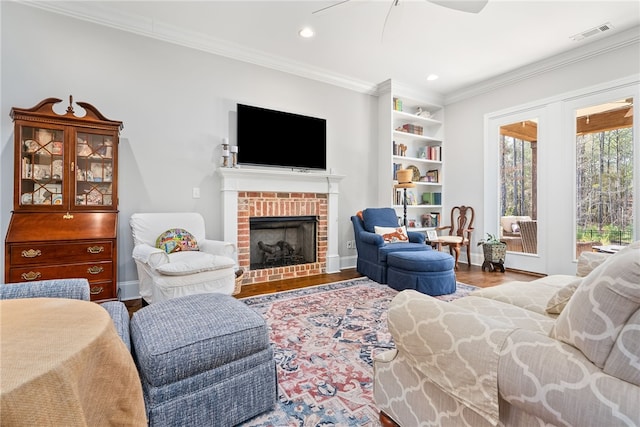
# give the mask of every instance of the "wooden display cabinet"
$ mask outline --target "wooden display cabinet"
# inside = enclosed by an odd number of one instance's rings
[[[14,200],[12,216],[5,241],[5,282],[10,283],[59,278],[85,278],[89,279],[92,301],[117,299],[117,220],[118,216],[117,177],[118,143],[122,122],[107,119],[92,104],[77,102],[83,111],[76,114],[72,96],[66,111],[63,115],[54,111],[54,105],[60,103],[61,99],[47,98],[31,109],[13,108],[10,114],[14,122],[15,153],[14,176]]]

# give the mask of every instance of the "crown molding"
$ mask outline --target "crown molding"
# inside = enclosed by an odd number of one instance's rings
[[[76,2],[36,1],[19,0],[15,2],[50,12],[147,37],[252,64],[345,88],[354,91],[374,95],[377,90],[377,83],[359,80],[324,69],[315,67],[275,55],[271,55],[209,36],[205,34],[155,21],[138,15],[123,13],[113,8],[106,8],[91,2]]]
[[[502,88],[560,68],[592,58],[621,48],[640,43],[640,25],[624,31],[573,49],[537,62],[524,66],[514,70],[468,86],[464,88],[450,92],[445,95],[445,105],[457,102]]]
[[[378,82],[371,82],[360,80],[328,70],[311,66],[276,55],[272,55],[212,37],[202,33],[191,31],[159,22],[137,15],[123,13],[114,8],[108,8],[93,2],[70,2],[16,0],[17,3],[89,22],[190,48],[291,74],[366,94],[377,96],[381,88]],[[640,43],[640,25],[595,41],[551,57],[444,94],[430,94],[434,102],[446,105],[492,91],[605,53],[631,45]],[[402,89],[408,93],[420,93],[418,89],[405,86]],[[417,98],[421,98],[428,94],[422,93]]]

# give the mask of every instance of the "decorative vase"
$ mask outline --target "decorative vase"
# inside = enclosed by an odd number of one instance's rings
[[[498,263],[501,261],[504,262],[506,255],[506,251],[507,247],[506,243],[500,243],[498,244],[483,244],[484,259],[491,262]]]
[[[506,243],[501,243],[494,244],[483,244],[484,262],[482,266],[483,272],[487,268],[491,271],[500,270],[498,271],[504,272],[504,262],[506,258],[506,253],[507,247]]]

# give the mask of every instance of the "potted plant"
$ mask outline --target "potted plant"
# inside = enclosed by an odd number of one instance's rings
[[[491,271],[498,269],[504,272],[504,261],[506,257],[506,251],[507,247],[506,243],[502,242],[494,235],[487,233],[487,238],[482,239],[478,242],[478,246],[483,246],[484,262],[482,266],[483,271],[488,267]]]

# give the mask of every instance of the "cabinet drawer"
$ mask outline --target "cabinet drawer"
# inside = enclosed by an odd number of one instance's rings
[[[53,244],[42,244],[38,243],[20,244],[13,244],[9,246],[11,266],[48,264],[53,263],[85,262],[108,260],[112,259],[113,245],[113,241],[106,241],[92,241],[77,243],[69,243],[61,242]]]
[[[113,277],[113,263],[110,261],[99,261],[101,262],[59,265],[45,266],[31,266],[19,267],[11,266],[9,273],[9,282],[24,282],[40,280],[67,278],[85,278],[89,280],[90,284],[103,281],[111,281]]]

